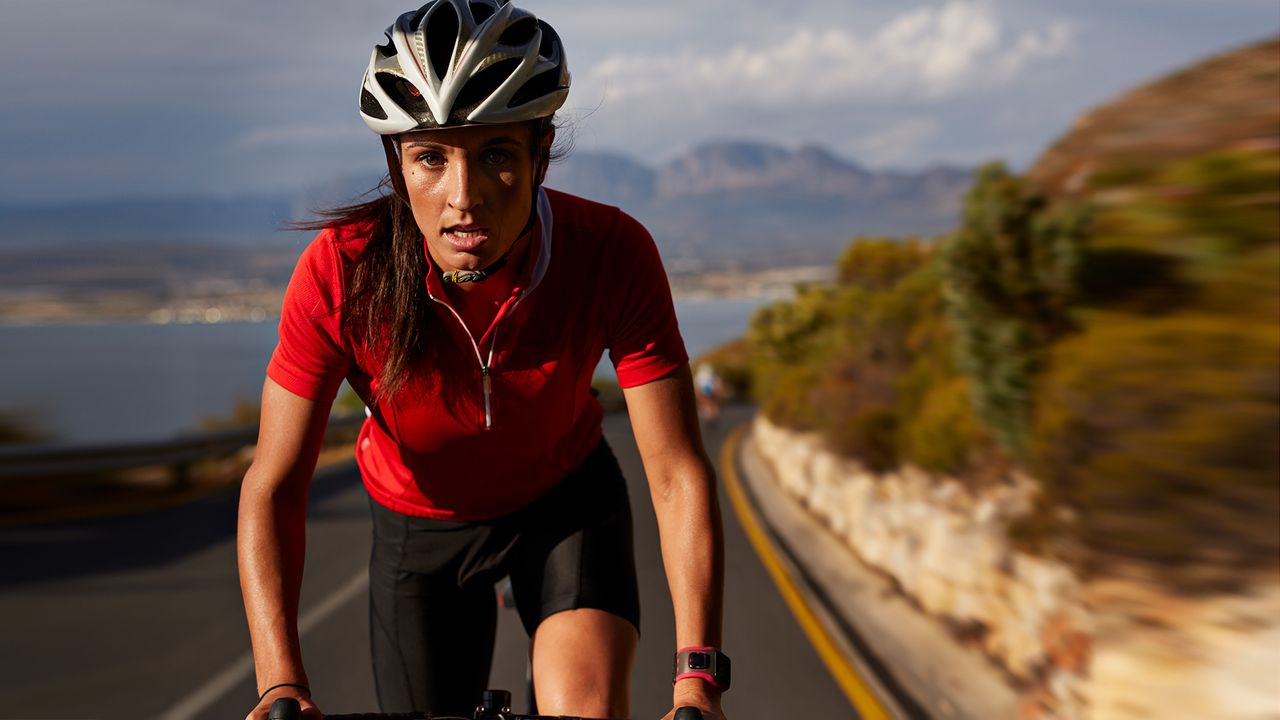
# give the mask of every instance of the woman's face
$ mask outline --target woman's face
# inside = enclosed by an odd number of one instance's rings
[[[471,126],[408,133],[400,137],[401,165],[413,215],[426,240],[428,252],[442,271],[483,269],[504,255],[513,246],[528,221],[532,207],[534,152],[545,152],[552,140],[546,136],[535,150],[530,123],[518,123],[486,126]]]

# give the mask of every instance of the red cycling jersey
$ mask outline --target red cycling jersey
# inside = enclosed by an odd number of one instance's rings
[[[540,195],[531,246],[512,293],[482,337],[474,339],[448,301],[437,273],[429,273],[425,289],[434,302],[424,361],[394,398],[373,400],[378,375],[374,361],[342,331],[343,299],[352,267],[368,236],[350,225],[321,232],[302,254],[285,296],[277,346],[267,369],[268,376],[288,391],[318,402],[332,402],[344,377],[372,412],[357,440],[357,458],[368,492],[382,505],[405,514],[457,521],[476,521],[504,515],[528,505],[583,462],[600,439],[602,410],[589,389],[594,370],[606,347],[623,388],[648,383],[688,363],[666,279],[654,242],[642,225],[618,209],[548,189]]]

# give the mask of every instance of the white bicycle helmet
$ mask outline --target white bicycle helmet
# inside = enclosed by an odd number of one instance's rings
[[[386,32],[387,42],[374,48],[363,82],[360,102],[362,119],[374,132],[386,136],[410,131],[478,124],[517,122],[549,117],[564,103],[571,83],[561,39],[551,26],[505,0],[432,0],[417,10],[402,14]]]

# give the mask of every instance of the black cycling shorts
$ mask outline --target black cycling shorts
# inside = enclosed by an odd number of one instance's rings
[[[383,712],[471,713],[487,684],[496,630],[497,607],[494,584],[509,574],[516,606],[525,629],[531,634],[543,619],[562,610],[593,607],[624,618],[639,630],[639,602],[634,559],[630,507],[624,477],[611,450],[603,439],[585,462],[544,496],[518,512],[492,520],[463,523],[407,516],[371,501],[374,539],[370,569],[370,630],[376,689]]]

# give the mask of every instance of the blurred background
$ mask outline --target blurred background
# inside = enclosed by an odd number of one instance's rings
[[[1006,0],[635,3],[529,0],[524,5],[556,26],[567,47],[574,89],[559,119],[572,152],[551,170],[547,185],[620,206],[649,226],[664,258],[690,354],[720,376],[719,402],[739,404],[781,486],[843,540],[851,563],[869,567],[1002,680],[1020,717],[1280,717],[1280,46],[1280,7],[1272,0],[1029,3]],[[371,48],[403,6],[387,2],[73,2],[5,2],[0,41],[0,439],[0,552],[17,572],[0,586],[0,602],[39,605],[55,572],[30,563],[77,554],[76,524],[105,513],[128,520],[233,489],[251,454],[259,396],[285,284],[310,236],[284,226],[372,189],[385,169],[377,140],[356,115],[357,88]],[[59,717],[51,698],[13,680],[0,679],[0,716]],[[349,423],[335,428],[328,462],[349,465]],[[602,400],[619,408],[607,363],[599,371]],[[359,401],[346,394],[339,409],[359,413]],[[0,652],[12,664],[26,645]]]

